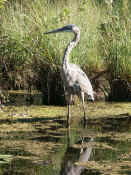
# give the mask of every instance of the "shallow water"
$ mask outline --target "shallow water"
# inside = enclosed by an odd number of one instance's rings
[[[77,125],[72,127],[69,129],[65,129],[65,121],[60,117],[48,118],[50,117],[28,118],[29,117],[22,118],[18,118],[15,120],[8,120],[10,119],[1,120],[0,125],[1,130],[0,133],[0,175],[69,175],[83,175],[116,174],[123,174],[127,175],[131,174],[131,117],[127,114],[122,115],[106,117],[98,119],[91,119],[87,121],[87,123],[84,127],[80,121]],[[5,127],[5,131],[1,129]]]

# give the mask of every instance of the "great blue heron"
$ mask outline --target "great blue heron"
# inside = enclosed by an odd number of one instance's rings
[[[76,95],[81,98],[82,102],[83,109],[84,113],[84,121],[86,121],[85,107],[84,100],[84,93],[85,93],[89,96],[92,101],[94,101],[94,97],[92,85],[91,85],[90,81],[86,75],[81,69],[80,67],[75,64],[73,64],[69,63],[69,56],[71,52],[71,51],[78,43],[80,39],[80,29],[75,25],[70,24],[61,28],[51,31],[44,33],[47,34],[48,34],[60,32],[72,32],[74,33],[74,37],[72,41],[68,44],[64,52],[62,67],[62,73],[61,73],[64,86],[65,94],[67,99],[68,105],[67,124],[68,127],[70,124],[70,115],[71,117],[70,110],[70,106],[72,99],[72,95]]]

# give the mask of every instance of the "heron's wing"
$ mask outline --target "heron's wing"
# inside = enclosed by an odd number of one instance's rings
[[[74,64],[70,64],[71,70],[72,68],[75,72],[76,71],[83,76],[83,77],[88,79],[87,75],[85,73],[78,65]]]
[[[88,94],[93,94],[93,89],[90,81],[87,76],[82,70],[80,67],[74,64],[70,64],[70,69],[69,67],[70,73],[69,73],[70,75],[69,80],[70,78],[70,82],[69,82],[71,86],[74,86]]]

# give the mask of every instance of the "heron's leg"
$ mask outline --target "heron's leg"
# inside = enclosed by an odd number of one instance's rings
[[[84,92],[81,92],[81,97],[83,109],[84,114],[83,119],[84,117],[84,123],[86,120],[86,116],[85,109],[84,96]]]
[[[70,107],[72,99],[72,95],[70,94],[67,96],[68,100],[67,98],[68,104],[68,108],[67,121],[67,127],[71,126],[70,125],[70,117],[71,119]]]

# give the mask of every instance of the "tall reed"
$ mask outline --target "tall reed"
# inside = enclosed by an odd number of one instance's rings
[[[1,62],[0,72],[2,77],[9,80],[11,88],[33,88],[44,89],[43,91],[49,95],[49,90],[51,93],[52,83],[56,85],[55,91],[57,91],[57,95],[62,94],[59,74],[62,60],[62,57],[64,49],[73,36],[68,34],[59,34],[47,36],[43,34],[46,31],[72,23],[78,25],[81,30],[81,39],[79,45],[71,52],[70,61],[78,64],[83,67],[89,76],[93,72],[98,72],[106,68],[108,69],[112,78],[120,76],[124,77],[131,72],[130,49],[130,13],[124,13],[127,6],[125,2],[121,0],[117,2],[115,0],[111,9],[104,1],[92,0],[76,0],[72,1],[68,0],[64,1],[37,0],[38,1],[27,0],[29,1],[22,0],[24,1],[7,1],[5,7],[1,9],[0,14],[1,21],[0,22],[0,64]],[[53,81],[55,76],[55,82]]]

